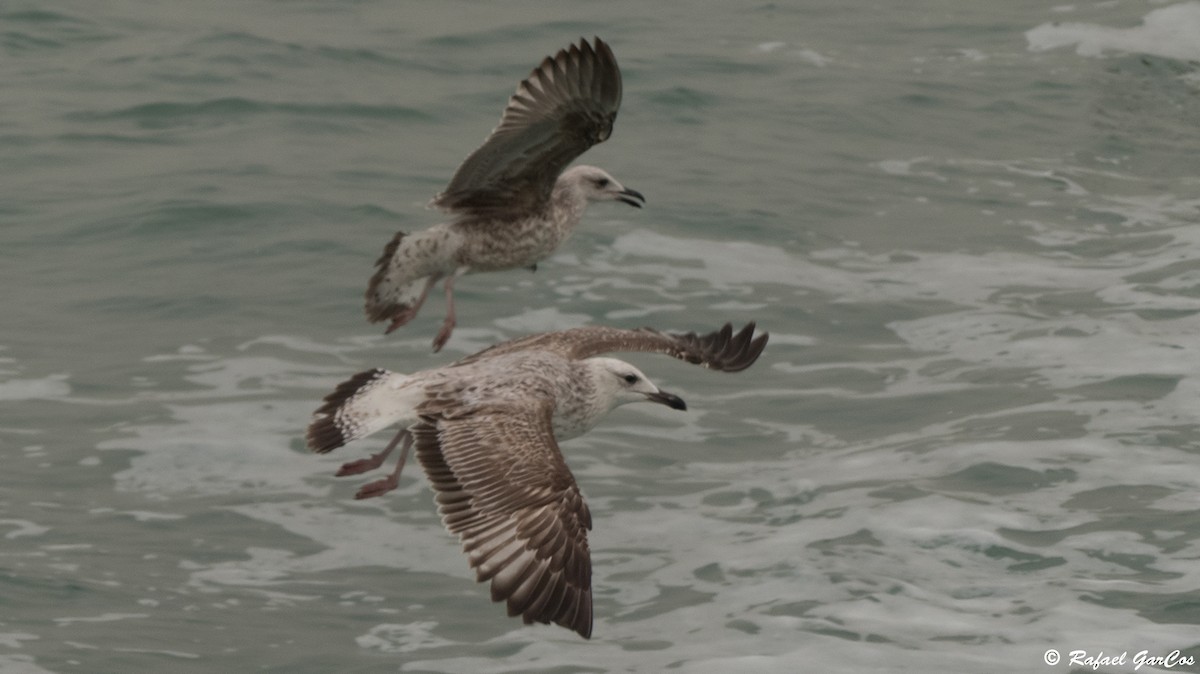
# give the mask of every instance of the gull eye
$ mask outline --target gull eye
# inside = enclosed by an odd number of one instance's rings
[[[635,384],[638,380],[637,375],[632,374],[628,374],[623,377],[624,381],[628,384]]]
[[[600,178],[595,181],[596,187],[604,188],[608,186],[610,182],[608,178]]]

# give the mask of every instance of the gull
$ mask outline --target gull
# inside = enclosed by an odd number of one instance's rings
[[[399,231],[381,254],[367,289],[365,311],[370,322],[390,321],[385,335],[413,320],[433,286],[443,278],[447,313],[433,344],[435,353],[447,342],[456,323],[453,291],[456,279],[466,274],[524,268],[533,269],[568,238],[590,201],[618,201],[640,208],[645,199],[639,191],[626,188],[603,169],[586,165],[566,167],[586,150],[610,137],[622,95],[621,75],[611,48],[597,36],[592,44],[583,39],[544,61],[519,85],[490,136],[458,168],[447,187],[429,204],[452,214],[455,218],[411,235]]]
[[[645,400],[686,411],[682,398],[659,388],[632,364],[601,355],[618,351],[661,353],[717,371],[738,372],[752,366],[764,349],[769,335],[756,335],[753,321],[734,334],[730,323],[707,335],[667,333],[648,328],[630,330],[595,326],[538,334],[498,344],[452,364],[407,375],[376,368],[354,375],[326,396],[307,432],[308,448],[322,454],[398,423],[401,430],[381,453],[343,465],[338,475],[358,474],[379,467],[398,443],[403,443],[399,462],[390,476],[362,486],[355,498],[371,498],[395,489],[410,446],[415,445],[416,455],[432,485],[442,522],[449,532],[457,535],[479,582],[490,581],[492,601],[506,601],[508,616],[521,616],[525,623],[555,623],[590,639],[592,624],[591,564],[587,536],[593,520],[558,443],[585,433],[616,406]]]

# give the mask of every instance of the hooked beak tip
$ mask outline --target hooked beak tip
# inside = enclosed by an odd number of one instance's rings
[[[648,400],[665,405],[673,409],[687,411],[687,405],[683,399],[673,394],[661,390],[655,393],[646,395]]]
[[[618,193],[618,200],[629,205],[637,208],[641,208],[646,200],[644,196],[639,192],[635,190],[627,188]]]

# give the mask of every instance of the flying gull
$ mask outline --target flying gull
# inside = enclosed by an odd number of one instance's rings
[[[640,208],[645,199],[641,193],[624,187],[603,169],[585,165],[566,167],[590,147],[609,138],[622,96],[621,75],[611,48],[597,37],[591,45],[585,39],[545,59],[517,88],[496,127],[481,146],[466,158],[447,186],[430,204],[454,215],[454,219],[410,235],[400,231],[385,248],[367,290],[365,312],[372,323],[389,320],[388,333],[413,320],[432,287],[443,278],[448,313],[433,343],[436,352],[446,343],[456,323],[453,293],[455,280],[463,274],[535,267],[564,242],[580,219],[589,201],[615,200]]]
[[[685,411],[684,400],[655,386],[633,365],[600,354],[620,351],[661,353],[715,370],[737,373],[753,364],[764,349],[769,335],[756,335],[754,322],[734,333],[729,323],[707,335],[666,333],[647,328],[633,330],[602,327],[586,327],[534,335],[502,343],[446,366],[406,375],[381,369],[363,371],[343,383],[325,398],[306,434],[309,448],[322,454],[397,423],[403,428],[381,453],[343,465],[338,475],[358,474],[379,467],[398,443],[403,443],[399,463],[389,476],[362,486],[355,498],[375,497],[395,488],[411,444],[433,487],[443,525],[458,537],[479,582],[490,581],[492,601],[507,601],[508,616],[521,615],[525,623],[556,623],[589,638],[592,630],[591,563],[586,531],[592,527],[589,511],[557,442],[584,434],[613,408],[631,402],[650,401]]]

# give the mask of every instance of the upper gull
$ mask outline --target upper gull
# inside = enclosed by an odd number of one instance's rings
[[[609,138],[622,96],[621,75],[610,47],[598,37],[590,45],[585,39],[547,58],[520,83],[492,134],[459,167],[448,185],[430,204],[455,215],[454,219],[413,234],[397,233],[378,260],[366,293],[366,314],[371,322],[389,321],[387,333],[413,320],[433,285],[443,278],[448,313],[433,343],[435,352],[444,346],[456,323],[453,292],[455,280],[464,274],[523,268],[536,269],[537,262],[549,256],[567,239],[590,201],[619,201],[639,208],[645,200],[641,193],[623,186],[603,169],[588,165],[567,166],[590,147]]]

